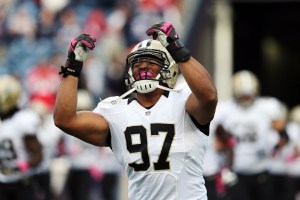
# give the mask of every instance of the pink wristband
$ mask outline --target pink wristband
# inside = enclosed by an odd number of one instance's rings
[[[102,171],[95,166],[92,166],[92,165],[88,167],[88,170],[91,176],[94,180],[98,181],[102,179],[104,175]]]
[[[234,139],[233,137],[231,138],[227,141],[227,146],[230,148],[234,147],[236,143],[235,137]]]
[[[25,160],[19,160],[17,164],[20,171],[21,172],[25,173],[29,171],[30,167],[28,162]]]

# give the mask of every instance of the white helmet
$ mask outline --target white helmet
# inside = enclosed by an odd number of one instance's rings
[[[9,75],[1,75],[0,78],[0,112],[1,114],[5,114],[10,111],[10,110],[18,105],[21,95],[22,91],[20,82],[15,78]]]
[[[241,104],[245,106],[249,106],[252,103],[259,92],[259,82],[256,76],[251,72],[247,70],[242,70],[235,73],[232,78],[232,90],[234,98]],[[248,99],[246,98],[243,99],[243,97],[249,97]]]
[[[299,124],[300,124],[300,105],[297,105],[293,107],[290,112],[289,115],[290,120],[295,122]]]
[[[126,62],[125,79],[125,83],[130,89],[134,88],[137,92],[142,93],[148,93],[154,91],[158,87],[163,89],[167,89],[159,86],[159,84],[166,85],[168,88],[173,89],[177,80],[178,76],[178,66],[177,64],[170,55],[168,51],[162,45],[158,40],[147,39],[139,43],[133,48],[131,52],[127,57]],[[133,72],[133,68],[134,64],[139,63],[140,59],[150,59],[154,60],[161,65],[161,69],[159,74],[155,77],[148,78],[146,77],[138,80],[134,77]]]
[[[94,101],[92,96],[88,90],[86,89],[80,89],[78,90],[77,101],[77,110],[80,111],[84,110],[88,110],[92,109],[94,105]]]

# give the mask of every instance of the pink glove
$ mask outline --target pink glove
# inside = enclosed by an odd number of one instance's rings
[[[30,168],[29,163],[25,160],[22,160],[18,161],[17,165],[18,167],[20,172],[24,173],[28,172]]]
[[[189,49],[187,49],[179,38],[179,37],[173,26],[170,22],[162,22],[154,25],[147,30],[146,33],[148,36],[152,36],[154,40],[158,40],[168,51],[176,63],[183,62],[185,62],[189,60],[191,56],[191,53]]]
[[[65,66],[61,66],[61,71],[58,73],[63,75],[63,77],[70,75],[74,76],[79,78],[80,77],[81,69],[82,71],[83,62],[86,58],[89,50],[94,50],[95,46],[96,39],[92,36],[88,34],[82,34],[77,37],[72,39],[70,47],[68,51],[68,58],[65,64]]]
[[[94,180],[98,181],[102,179],[104,175],[103,172],[97,167],[92,165],[90,166],[89,166],[88,170],[90,174],[90,175]]]

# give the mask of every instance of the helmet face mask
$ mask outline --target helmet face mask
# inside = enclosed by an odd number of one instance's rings
[[[167,50],[156,40],[144,40],[135,46],[131,52],[127,57],[126,61],[125,84],[130,88],[136,88],[137,92],[142,93],[147,93],[151,92],[156,89],[156,85],[165,85],[170,88],[174,88],[178,75],[178,66],[169,54]],[[158,74],[154,77],[152,73],[149,69],[150,65],[155,65],[160,67]],[[146,68],[141,69],[141,64],[146,62],[147,64]],[[136,67],[138,71],[137,76],[133,73]]]

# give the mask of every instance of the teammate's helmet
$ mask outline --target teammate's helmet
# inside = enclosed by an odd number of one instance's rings
[[[77,110],[80,111],[84,110],[88,110],[92,109],[94,105],[94,101],[92,96],[89,92],[88,90],[84,89],[80,89],[78,90],[77,101]]]
[[[9,75],[1,75],[0,78],[0,112],[1,114],[5,114],[11,110],[9,109],[11,109],[17,106],[19,102],[19,100],[21,96],[22,91],[20,82],[15,78]]]
[[[149,39],[143,41],[139,43],[133,48],[131,52],[127,57],[126,61],[125,80],[125,84],[130,88],[134,88],[140,93],[147,93],[151,92],[156,89],[156,85],[163,84],[172,89],[173,89],[177,80],[178,76],[178,65],[173,59],[168,52],[165,47],[163,47],[159,41]],[[139,63],[143,58],[143,60],[147,59],[149,63],[149,59],[154,60],[159,64],[161,68],[159,74],[155,77],[150,77],[152,78],[145,77],[138,80],[134,77],[133,72],[133,66]]]
[[[299,124],[300,124],[300,105],[297,105],[295,106],[290,110],[289,117],[290,120]]]
[[[232,78],[232,90],[234,98],[243,106],[250,106],[258,94],[259,90],[259,82],[256,76],[251,72],[247,70],[242,70],[240,71],[235,73]]]

